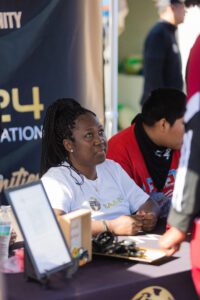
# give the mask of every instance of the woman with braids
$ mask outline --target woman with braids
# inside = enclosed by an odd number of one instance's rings
[[[92,233],[95,235],[108,229],[116,235],[134,235],[141,231],[150,231],[155,227],[159,211],[157,204],[141,189],[134,182],[121,167],[115,162],[110,160],[106,160],[106,152],[107,144],[103,127],[94,113],[84,108],[73,99],[59,99],[48,108],[44,122],[42,144],[41,173],[43,183],[53,208],[57,216],[82,208],[90,208],[92,217]]]

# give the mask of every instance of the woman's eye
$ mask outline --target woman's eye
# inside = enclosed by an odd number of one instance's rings
[[[92,137],[92,133],[88,132],[85,136],[87,138],[91,138]]]
[[[99,132],[99,136],[103,136],[104,134],[104,129],[101,129]]]

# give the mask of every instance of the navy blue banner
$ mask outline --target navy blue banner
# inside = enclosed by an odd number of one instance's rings
[[[73,97],[83,104],[91,108],[89,103],[95,100],[86,98],[84,77],[87,77],[87,66],[83,64],[87,44],[83,33],[85,19],[83,5],[83,1],[75,0],[70,1],[60,0],[20,0],[0,1],[0,57],[1,61],[0,84],[0,103],[3,126],[3,132],[0,142],[0,194],[2,198],[4,189],[33,181],[39,178],[40,152],[41,135],[43,119],[47,106],[56,99],[63,97]],[[98,101],[100,118],[103,114],[103,100],[100,92]],[[102,81],[98,81],[98,85],[102,85]],[[102,63],[97,59],[99,65]]]

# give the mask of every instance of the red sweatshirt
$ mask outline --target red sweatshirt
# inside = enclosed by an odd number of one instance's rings
[[[112,159],[119,163],[129,175],[145,192],[149,194],[157,191],[156,187],[155,187],[152,179],[149,174],[142,154],[138,145],[134,131],[135,124],[125,129],[115,135],[110,139],[108,143],[107,158]],[[171,198],[174,186],[175,177],[181,151],[177,150],[173,152],[172,162],[165,185],[162,191],[167,197]]]

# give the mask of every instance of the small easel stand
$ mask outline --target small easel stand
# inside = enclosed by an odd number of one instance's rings
[[[64,278],[71,278],[73,274],[77,271],[79,265],[79,261],[77,259],[73,259],[71,265],[65,266],[61,269],[62,268],[52,270],[50,271],[47,270],[42,276],[42,277],[36,274],[38,273],[36,272],[32,263],[28,252],[26,248],[24,248],[24,271],[25,277],[27,280],[28,281],[35,281],[40,283],[43,287],[47,289],[50,288],[50,276],[55,273],[58,272],[62,271],[64,275]]]

